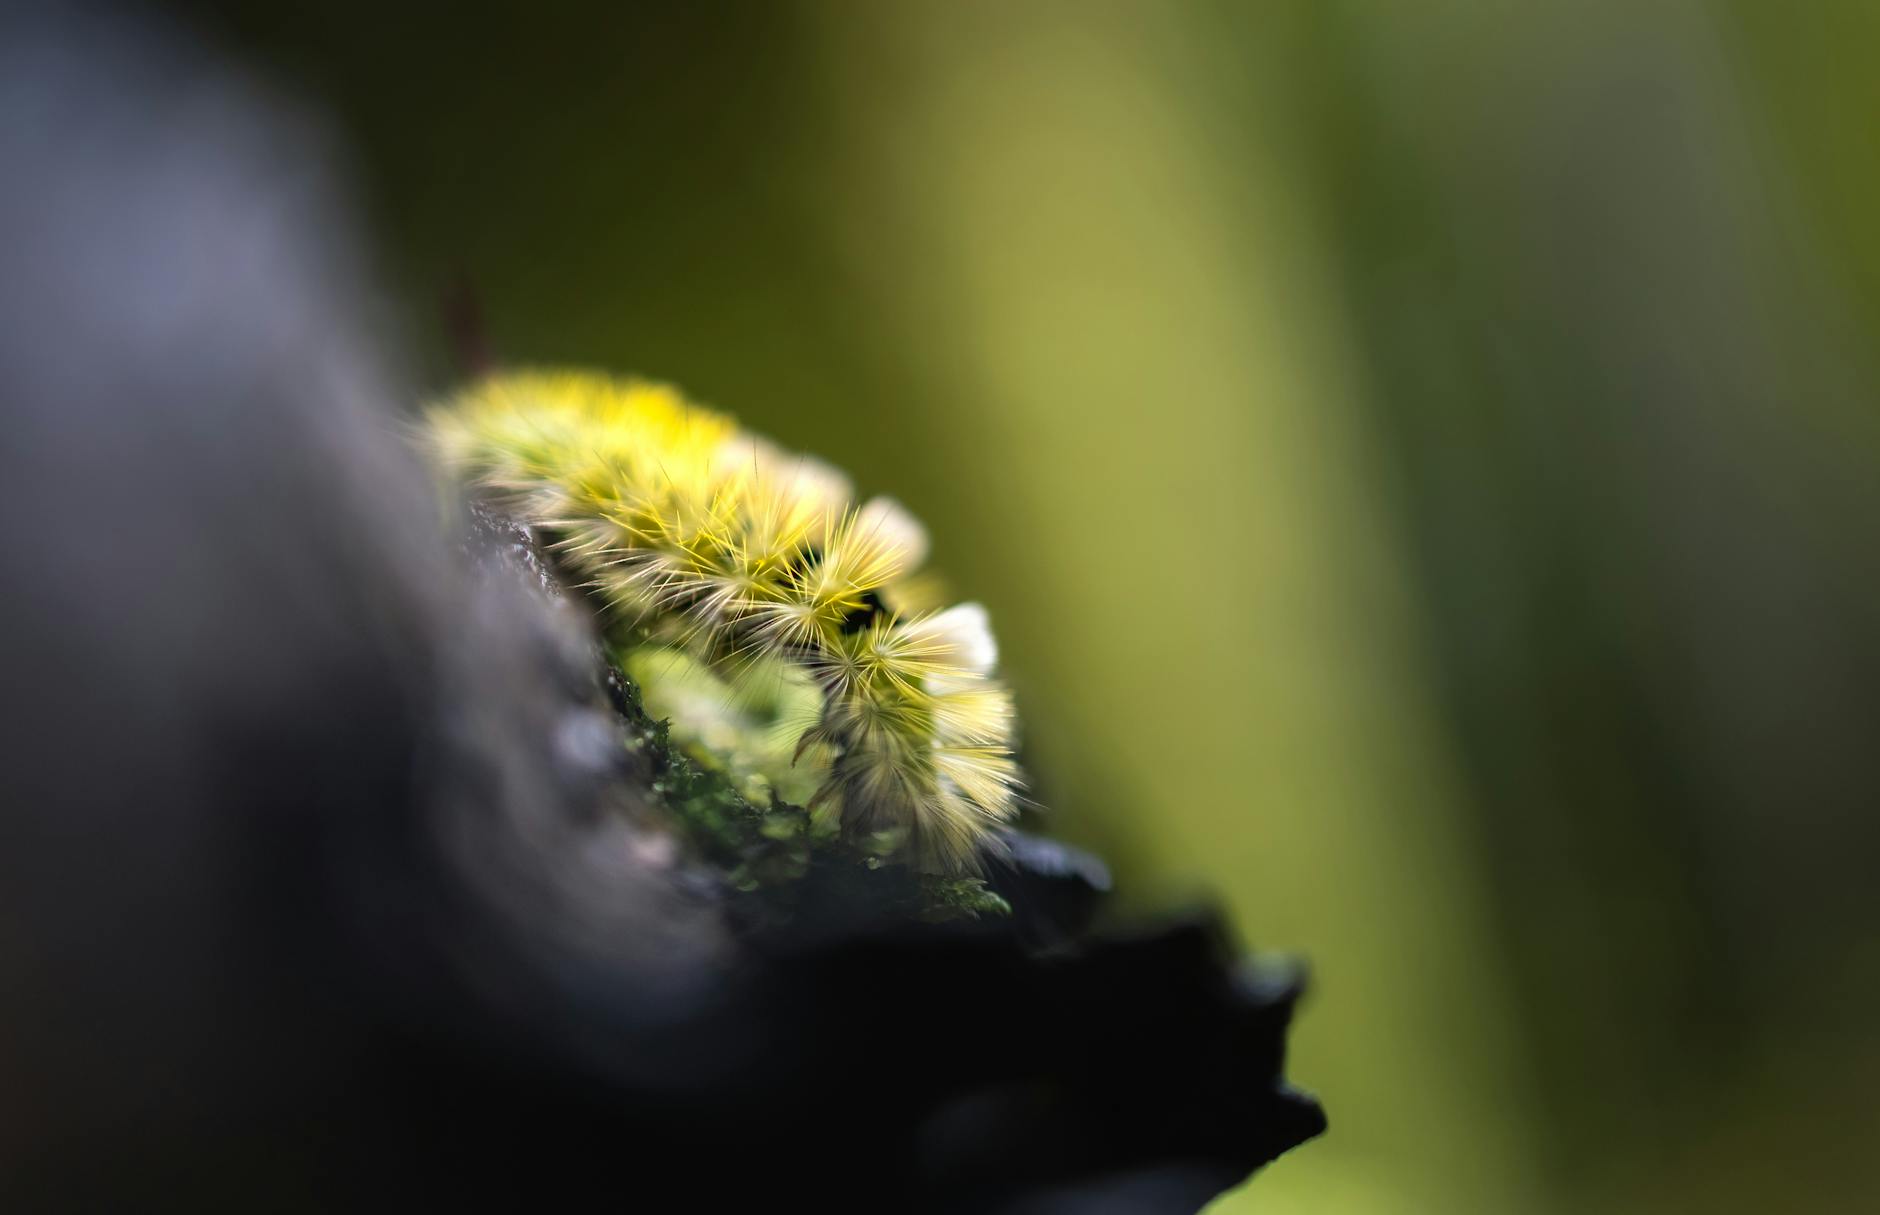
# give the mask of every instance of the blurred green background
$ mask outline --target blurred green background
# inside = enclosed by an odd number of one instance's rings
[[[338,0],[314,9],[251,2],[185,6],[262,75],[314,104],[347,149],[418,379],[435,389],[459,374],[442,319],[447,298],[475,300],[492,346],[508,360],[589,363],[671,379],[789,444],[823,453],[927,519],[956,590],[991,607],[1028,723],[1027,758],[1055,831],[1103,850],[1138,908],[1218,893],[1251,943],[1310,956],[1317,984],[1297,1030],[1292,1075],[1327,1101],[1334,1130],[1218,1204],[1221,1212],[1855,1211],[1879,1200],[1880,804],[1880,431],[1873,338],[1880,333],[1880,4],[1620,0],[922,3],[536,4],[501,13]]]

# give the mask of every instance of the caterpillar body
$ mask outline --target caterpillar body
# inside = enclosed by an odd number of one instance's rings
[[[664,385],[577,372],[522,372],[491,376],[429,410],[430,434],[444,462],[542,539],[601,602],[640,634],[735,683],[757,671],[782,667],[815,689],[820,705],[797,725],[790,759],[820,776],[807,804],[852,835],[886,840],[918,868],[937,873],[972,873],[1016,813],[1022,781],[1013,753],[1016,724],[1010,692],[993,676],[998,656],[985,610],[973,602],[938,609],[918,576],[928,548],[923,528],[887,497],[858,502],[846,477],[821,461],[787,452]]]

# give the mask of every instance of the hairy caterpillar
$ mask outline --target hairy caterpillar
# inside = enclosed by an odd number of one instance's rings
[[[983,607],[970,603],[934,611],[916,576],[928,550],[924,530],[902,507],[885,497],[857,503],[846,477],[825,463],[787,452],[664,385],[575,372],[523,372],[491,377],[430,410],[431,433],[443,460],[522,523],[535,529],[599,599],[642,635],[735,683],[768,666],[792,671],[820,694],[820,709],[797,727],[791,762],[810,760],[822,776],[808,807],[834,817],[844,832],[889,840],[918,867],[940,873],[971,872],[1016,812],[1021,776],[1012,755],[1015,721],[1010,692],[992,676],[998,655]]]

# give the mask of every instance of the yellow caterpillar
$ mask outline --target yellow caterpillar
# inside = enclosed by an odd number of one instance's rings
[[[652,641],[683,653],[733,682],[768,664],[800,672],[821,695],[820,713],[800,726],[794,758],[810,753],[824,766],[809,808],[836,816],[844,832],[896,840],[910,862],[933,873],[971,872],[1016,812],[1021,776],[1012,755],[1015,719],[1009,691],[992,676],[998,655],[983,608],[972,603],[934,611],[924,605],[916,573],[927,553],[924,530],[901,506],[885,497],[858,504],[845,477],[820,461],[786,452],[663,385],[575,372],[524,372],[489,377],[429,411],[432,438],[447,464],[541,536],[602,601]]]

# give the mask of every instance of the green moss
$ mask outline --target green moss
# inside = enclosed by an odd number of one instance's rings
[[[1010,905],[979,878],[918,873],[889,859],[896,840],[846,840],[834,822],[780,796],[771,782],[752,781],[696,736],[676,737],[671,719],[652,715],[642,686],[629,674],[642,652],[635,637],[614,638],[609,653],[614,702],[628,731],[628,746],[644,764],[649,793],[696,855],[724,874],[728,886],[761,904],[766,911],[786,916],[806,906],[841,901],[872,904],[886,913],[933,921],[1011,913]]]
[[[807,804],[826,778],[834,750],[826,744],[799,745],[805,730],[814,724],[822,710],[822,696],[806,672],[786,664],[752,659],[741,664],[738,680],[731,681],[694,656],[669,646],[642,645],[615,651],[626,675],[638,685],[649,717],[667,720],[673,743],[702,763],[723,771],[743,798],[760,806],[771,802]]]

